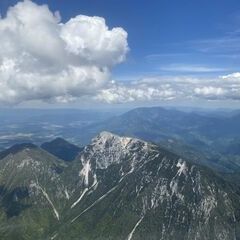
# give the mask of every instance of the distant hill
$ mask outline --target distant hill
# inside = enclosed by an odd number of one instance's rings
[[[41,148],[59,158],[65,161],[73,161],[80,152],[83,149],[61,138],[56,138],[56,139],[50,142],[43,143],[41,146]]]
[[[25,149],[32,149],[37,148],[37,146],[31,143],[23,143],[21,144],[16,144],[9,148],[1,152],[0,153],[0,160],[7,156],[7,155],[14,154],[15,154]]]

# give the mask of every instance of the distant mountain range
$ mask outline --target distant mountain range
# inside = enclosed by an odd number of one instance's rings
[[[138,108],[115,117],[88,125],[78,130],[82,137],[84,143],[89,142],[92,137],[102,131],[106,130],[117,134],[140,138],[158,144],[164,145],[172,151],[188,156],[199,156],[198,161],[221,171],[234,171],[239,169],[240,163],[239,151],[240,147],[240,115],[238,111],[227,113],[223,117],[223,113],[219,114],[208,113],[202,114],[194,112],[184,112],[172,109],[166,109],[159,107],[151,108]]]
[[[232,240],[240,238],[240,194],[238,186],[226,180],[210,169],[174,153],[158,145],[131,137],[123,137],[107,132],[102,132],[92,139],[91,143],[81,149],[60,138],[42,145],[42,148],[32,144],[23,144],[14,146],[0,154],[0,240],[26,240],[30,239],[61,240],[87,239],[92,240],[118,239],[131,240],[161,239],[168,240]],[[153,116],[148,116],[153,120]]]
[[[223,109],[218,111],[211,111],[195,110],[181,111],[174,109],[167,109],[159,107],[154,107],[150,108],[137,108],[124,113],[118,112],[106,112],[68,109],[52,110],[44,110],[36,111],[32,110],[0,111],[0,151],[17,143],[31,142],[38,145],[58,137],[66,139],[82,147],[90,142],[92,138],[102,131],[109,131],[118,134],[132,137],[136,137],[166,147],[171,151],[206,165],[216,170],[223,172],[234,172],[239,171],[240,163],[240,115],[239,111],[227,111]],[[72,160],[75,156],[67,156],[67,150],[65,150],[66,157]]]
[[[104,129],[122,134],[126,134],[139,137],[151,141],[158,142],[164,139],[171,137],[178,139],[182,139],[188,143],[198,147],[201,146],[203,147],[210,144],[217,144],[222,138],[226,138],[230,139],[239,137],[240,129],[240,114],[232,115],[230,114],[225,117],[203,115],[193,112],[184,112],[176,110],[169,110],[159,107],[155,107],[151,108],[138,108],[118,116],[95,123],[87,127],[84,132],[87,140],[90,137],[87,135],[92,135]],[[217,141],[217,143],[213,142]]]

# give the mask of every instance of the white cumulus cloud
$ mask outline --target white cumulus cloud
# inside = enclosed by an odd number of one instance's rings
[[[128,50],[127,33],[121,28],[117,28],[109,29],[103,18],[80,15],[73,18],[65,23],[61,22],[61,18],[58,12],[53,13],[49,9],[47,5],[38,5],[29,0],[24,0],[9,8],[5,17],[0,18],[0,103],[14,103],[31,100],[56,101],[67,102],[86,95],[93,96],[110,81],[111,70],[113,66],[122,62],[125,58]]]
[[[162,84],[157,87],[157,88],[154,86],[150,84],[142,84],[139,82],[135,83],[125,84],[115,84],[111,87],[102,90],[96,97],[96,99],[104,102],[111,103],[123,103],[134,102],[155,101],[155,100],[164,101],[171,100],[177,97],[177,92],[168,85]]]
[[[240,72],[234,72],[236,73],[232,73],[227,75],[221,76],[222,79],[230,81],[235,82],[235,81],[240,82]]]
[[[110,84],[103,89],[99,93],[95,98],[104,102],[111,103],[143,102],[160,101],[167,101],[190,100],[197,100],[201,99],[206,100],[240,100],[240,82],[238,77],[233,79],[231,75],[230,76],[227,80],[221,76],[214,78],[203,77],[175,76],[169,77],[159,76],[146,78],[146,77],[135,81],[114,83]]]
[[[224,96],[225,92],[226,92],[223,88],[219,87],[207,86],[203,86],[205,87],[198,87],[194,89],[194,91],[197,95],[202,96],[208,97],[211,98],[215,98],[220,96]]]

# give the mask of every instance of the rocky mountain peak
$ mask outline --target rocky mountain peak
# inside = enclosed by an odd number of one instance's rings
[[[121,137],[117,135],[110,132],[104,131],[102,132],[94,138],[92,142],[95,144],[104,145],[111,142],[115,144],[115,143],[119,143],[125,146],[129,143],[132,139],[128,137]]]
[[[105,147],[116,146],[122,147],[124,149],[130,148],[132,145],[138,143],[142,145],[147,145],[147,142],[145,142],[139,139],[135,138],[128,137],[124,137],[111,133],[112,132],[103,131],[92,140],[92,145]]]
[[[21,151],[14,155],[10,154],[0,161],[0,217],[7,215],[2,219],[3,225],[8,231],[0,230],[1,237],[5,234],[4,239],[16,239],[16,234],[31,234],[31,239],[78,239],[80,232],[85,239],[106,239],[111,235],[111,239],[147,239],[152,236],[152,239],[181,240],[199,240],[218,239],[229,240],[238,239],[239,235],[239,199],[238,188],[230,185],[210,170],[194,164],[187,160],[158,146],[134,138],[118,136],[109,132],[102,132],[84,149],[72,163],[68,164],[48,153],[40,148]],[[29,223],[25,233],[12,231],[8,226],[16,223],[24,227],[22,221]],[[35,234],[36,230],[49,220],[49,224],[44,225],[44,231],[40,236]],[[113,228],[103,227],[109,225],[109,217],[113,223]]]
[[[139,154],[137,155],[142,155],[145,150],[152,145],[136,138],[126,137],[122,137],[112,133],[103,131],[93,139],[91,144],[84,149],[82,156],[82,161],[84,162],[85,156],[84,152],[88,152],[87,157],[89,160],[89,154],[91,157],[91,159],[95,160],[97,168],[101,169],[105,169],[109,166],[113,164],[118,164],[125,159],[132,153]],[[130,163],[133,157],[132,158],[127,158]]]

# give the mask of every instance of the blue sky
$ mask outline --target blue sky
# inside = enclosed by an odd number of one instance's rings
[[[238,58],[240,54],[240,43],[239,38],[240,32],[240,2],[229,0],[222,1],[216,0],[194,1],[153,1],[121,0],[81,1],[70,0],[66,1],[34,1],[40,4],[47,3],[52,11],[60,10],[63,21],[67,21],[71,17],[81,14],[92,16],[100,16],[105,18],[108,26],[111,27],[119,26],[124,28],[128,33],[128,39],[130,50],[127,61],[118,67],[114,72],[116,76],[123,75],[128,77],[128,75],[155,74],[161,73],[176,74],[179,70],[181,74],[185,73],[205,73],[212,74],[222,70],[225,73],[235,71],[239,68]],[[3,15],[9,5],[13,5],[18,1],[9,1],[4,0],[0,2]],[[233,39],[237,39],[237,44],[231,45]],[[223,41],[218,47],[215,41]],[[190,70],[184,72],[184,66]],[[182,65],[183,70],[180,70]]]
[[[217,0],[189,1],[172,1],[162,0],[158,1],[116,0],[104,0],[98,1],[88,0],[74,1],[76,0],[40,1],[34,1],[40,4],[48,4],[52,11],[60,10],[63,21],[67,21],[71,17],[81,14],[104,17],[109,27],[122,26],[128,33],[128,39],[130,50],[127,61],[123,64],[115,69],[114,73],[117,77],[122,75],[128,77],[129,75],[138,76],[152,74],[163,74],[167,73],[176,74],[174,70],[190,74],[197,73],[212,74],[218,72],[217,70],[229,73],[238,69],[240,54],[240,43],[239,39],[240,29],[240,2],[236,0],[221,1]],[[18,2],[14,0],[1,0],[0,7],[2,14],[5,14],[7,8],[12,5]],[[215,41],[222,41],[219,47],[215,45]],[[232,44],[231,40],[237,39],[237,43]],[[189,71],[184,71],[189,67]],[[193,69],[191,73],[191,65]]]
[[[163,0],[158,1],[116,0],[87,1],[63,0],[54,1],[36,0],[35,3],[40,4],[47,4],[52,12],[59,10],[61,14],[62,22],[65,23],[71,18],[81,14],[89,16],[99,16],[104,18],[109,28],[120,27],[124,29],[128,34],[128,45],[130,50],[125,61],[111,69],[113,79],[117,81],[131,82],[147,78],[158,78],[185,77],[203,79],[210,79],[210,83],[206,87],[214,87],[218,88],[219,92],[218,96],[221,95],[220,84],[213,83],[211,79],[217,79],[221,76],[228,76],[232,78],[231,74],[239,71],[240,55],[240,2],[236,0],[220,1],[222,0],[182,1],[171,1]],[[14,5],[19,1],[11,0],[2,0],[0,3],[1,14],[4,17],[9,6]],[[236,96],[229,98],[224,96],[224,102],[233,102],[236,106]],[[217,100],[210,94],[206,94],[210,96],[207,100]],[[210,90],[206,93],[212,93],[214,89]],[[200,90],[205,86],[199,86]]]

